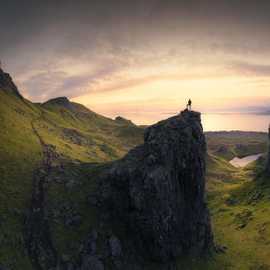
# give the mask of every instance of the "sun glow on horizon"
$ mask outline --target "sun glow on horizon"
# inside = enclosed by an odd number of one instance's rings
[[[115,86],[110,89],[95,91],[89,93],[72,99],[74,101],[85,105],[93,110],[110,117],[114,117],[120,115],[131,119],[138,124],[149,124],[161,119],[166,115],[173,114],[185,108],[186,100],[191,97],[195,109],[204,112],[237,112],[244,108],[248,111],[252,110],[250,107],[270,105],[270,97],[269,92],[270,82],[270,78],[260,78],[264,83],[263,87],[258,86],[257,78],[250,78],[238,76],[232,76],[228,77],[203,78],[173,79],[158,79],[147,81],[141,84],[132,86],[126,86],[119,89]]]

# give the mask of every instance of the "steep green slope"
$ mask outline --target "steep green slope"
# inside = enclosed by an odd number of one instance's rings
[[[29,262],[24,254],[23,241],[23,221],[25,212],[29,205],[31,197],[32,187],[32,177],[34,169],[37,167],[41,159],[41,148],[38,140],[33,132],[31,124],[33,119],[39,116],[40,112],[33,105],[13,94],[0,89],[0,143],[0,228],[0,262],[9,265],[11,264],[20,265],[26,269],[30,269]]]
[[[71,174],[67,177],[73,176],[77,178],[75,166],[81,172],[80,163],[96,163],[108,161],[121,157],[130,149],[142,141],[144,130],[126,121],[115,121],[99,115],[89,110],[80,104],[72,103],[65,98],[66,105],[56,99],[43,104],[34,104],[22,98],[9,75],[1,71],[0,98],[0,218],[0,264],[13,269],[31,269],[30,261],[27,255],[24,243],[25,233],[25,222],[30,213],[34,182],[35,176],[43,173],[43,165],[46,153],[44,146],[52,151],[57,158],[49,165],[55,168],[69,164],[68,170]],[[56,197],[53,196],[56,189],[53,182],[48,188],[48,196],[58,200],[65,196],[66,190],[60,190]],[[55,199],[48,203],[53,206]],[[82,172],[82,179],[86,178]],[[93,166],[90,164],[90,173]],[[52,177],[50,172],[48,179]],[[80,189],[76,190],[81,193]],[[57,238],[59,234],[54,237]]]
[[[42,120],[47,122],[48,126],[40,126],[43,132],[49,134],[48,138],[48,142],[58,146],[58,151],[67,157],[74,158],[84,161],[109,161],[120,157],[126,153],[129,149],[142,142],[143,134],[143,129],[131,124],[127,122],[121,122],[106,118],[91,111],[79,104],[71,102],[65,98],[58,98],[47,102],[41,106],[43,111]],[[58,141],[52,141],[56,137]]]
[[[222,174],[227,171],[227,176],[221,178],[211,172],[221,169],[220,164],[214,162],[208,172],[208,202],[211,213],[213,228],[218,252],[212,256],[207,258],[195,261],[191,259],[186,260],[185,269],[198,270],[216,270],[220,269],[237,270],[249,270],[270,269],[270,257],[269,259],[270,245],[270,177],[265,175],[264,170],[265,160],[262,158],[243,169],[228,170],[229,163],[226,170],[223,165]],[[178,264],[183,267],[182,262]]]

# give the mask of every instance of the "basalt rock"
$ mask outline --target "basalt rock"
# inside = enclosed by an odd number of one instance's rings
[[[101,198],[100,202],[104,212],[109,213],[111,222],[126,230],[128,235],[134,242],[134,250],[138,250],[148,259],[162,262],[166,262],[183,255],[198,255],[209,251],[213,245],[213,239],[209,214],[205,201],[205,168],[206,144],[199,113],[185,110],[180,114],[149,127],[145,130],[144,144],[133,149],[122,159],[114,163],[109,170],[103,177],[100,189]]]

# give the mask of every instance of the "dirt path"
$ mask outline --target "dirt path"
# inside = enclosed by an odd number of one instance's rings
[[[33,179],[33,186],[31,206],[30,212],[26,220],[26,228],[25,239],[28,253],[34,268],[38,270],[43,270],[54,269],[58,263],[58,258],[57,253],[52,243],[49,223],[46,214],[45,203],[46,205],[46,189],[45,184],[48,183],[52,169],[52,163],[59,158],[53,147],[45,143],[35,126],[35,121],[40,121],[40,119],[31,122],[33,131],[39,140],[42,148],[43,158],[39,168],[34,172]]]

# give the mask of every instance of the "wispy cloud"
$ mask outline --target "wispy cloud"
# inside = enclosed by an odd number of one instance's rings
[[[266,77],[270,76],[270,65],[258,64],[251,63],[247,62],[235,62],[231,65],[231,69],[243,75],[261,76]]]
[[[269,83],[270,65],[261,65],[270,57],[269,14],[270,1],[261,0],[259,5],[256,1],[246,0],[244,4],[242,0],[229,1],[199,0],[182,1],[144,0],[86,1],[82,0],[72,1],[31,1],[30,5],[18,0],[14,0],[15,6],[6,1],[0,11],[1,40],[0,45],[1,58],[14,77],[17,84],[32,101],[43,101],[58,96],[66,96],[76,98],[91,95],[90,100],[94,100],[96,95],[100,100],[123,99],[124,93],[128,100],[139,96],[140,103],[150,93],[162,101],[168,96],[178,97],[184,95],[204,96],[206,100],[222,94],[235,96],[245,94],[251,96],[267,92]],[[227,63],[232,63],[228,70]]]

